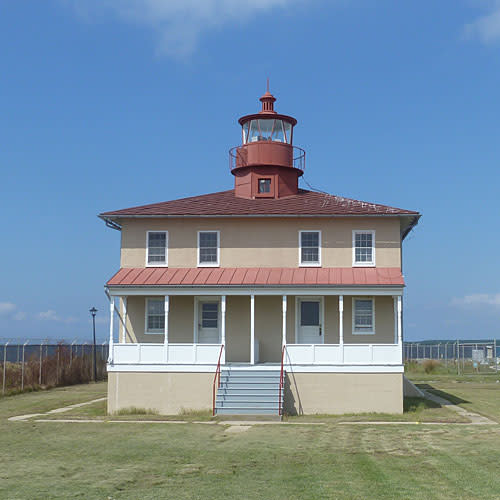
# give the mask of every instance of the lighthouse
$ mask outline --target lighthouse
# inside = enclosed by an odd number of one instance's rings
[[[293,145],[293,138],[294,128],[297,122],[295,118],[277,113],[274,109],[275,98],[269,91],[269,85],[266,92],[260,99],[263,108],[257,113],[243,116],[238,121],[242,128],[242,144],[230,150],[229,155],[231,172],[235,177],[235,197],[254,199],[262,198],[277,199],[298,194],[298,178],[303,175],[305,166],[305,151]]]

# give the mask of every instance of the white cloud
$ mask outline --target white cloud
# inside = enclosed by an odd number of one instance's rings
[[[0,316],[10,314],[15,311],[16,307],[16,305],[10,302],[0,302]]]
[[[451,304],[455,306],[482,306],[486,305],[500,308],[500,293],[494,294],[486,294],[479,293],[475,294],[467,295],[460,298],[452,298]]]
[[[479,39],[483,44],[488,44],[500,41],[500,0],[494,0],[489,2],[490,8],[490,12],[478,18],[470,24],[465,25],[464,30],[466,38]]]
[[[57,315],[56,311],[52,310],[48,310],[44,312],[40,312],[37,317],[42,320],[55,321],[60,321],[60,317]]]
[[[77,318],[71,316],[67,317],[62,317],[57,314],[55,310],[49,309],[49,310],[42,312],[40,312],[37,316],[39,320],[48,321],[60,322],[67,323],[73,323],[77,321]]]
[[[25,312],[21,311],[18,311],[14,314],[13,319],[17,321],[21,321],[25,319],[26,319],[27,315]]]
[[[65,0],[71,3],[79,16],[84,19],[91,20],[105,17],[110,15],[128,23],[147,27],[154,30],[158,39],[158,51],[176,57],[183,57],[192,53],[195,49],[200,35],[207,31],[229,23],[241,23],[261,13],[268,12],[274,9],[286,9],[293,4],[310,2],[315,0]]]

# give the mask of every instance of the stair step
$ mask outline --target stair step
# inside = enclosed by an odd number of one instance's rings
[[[216,408],[238,407],[241,408],[263,408],[267,409],[278,408],[278,401],[221,401],[217,401],[216,404]]]
[[[259,395],[242,395],[236,396],[233,395],[229,396],[217,396],[216,403],[223,402],[272,402],[278,404],[279,399],[277,395],[271,395],[267,396]]]
[[[221,415],[278,415],[278,409],[261,409],[243,408],[233,407],[229,408],[228,407],[224,408],[216,409],[216,414]]]

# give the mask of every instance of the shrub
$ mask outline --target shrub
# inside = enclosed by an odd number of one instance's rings
[[[440,366],[440,362],[436,360],[430,359],[423,361],[423,366],[425,373],[429,374],[433,372]]]

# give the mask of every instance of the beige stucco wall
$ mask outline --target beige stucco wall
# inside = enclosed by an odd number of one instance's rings
[[[297,373],[287,372],[284,402],[285,412],[289,414],[335,414],[372,412],[385,413],[403,413],[403,374],[362,373]]]
[[[108,372],[108,413],[112,414],[121,409],[133,407],[154,410],[161,414],[175,414],[190,410],[209,410],[212,405],[212,395],[213,373],[152,373],[148,372],[143,373]]]
[[[250,362],[250,297],[246,296],[228,296],[226,302],[226,361],[233,362]]]
[[[285,385],[284,406],[286,412],[290,414],[333,414],[375,412],[392,413],[403,413],[403,374],[369,374],[325,373],[295,373],[288,372]],[[176,414],[188,410],[210,410],[212,403],[212,393],[213,373],[137,373],[109,372],[108,377],[108,412],[113,413],[121,409],[133,407],[155,410],[162,414]]]
[[[221,267],[298,267],[298,230],[322,230],[322,267],[352,267],[352,229],[376,230],[376,267],[400,267],[400,224],[398,218],[271,218],[251,218],[155,219],[127,219],[122,221],[122,240],[121,267],[145,267],[146,234],[148,230],[165,230],[169,232],[168,253],[168,267],[197,267],[197,230],[219,230],[221,243],[220,261]]]

